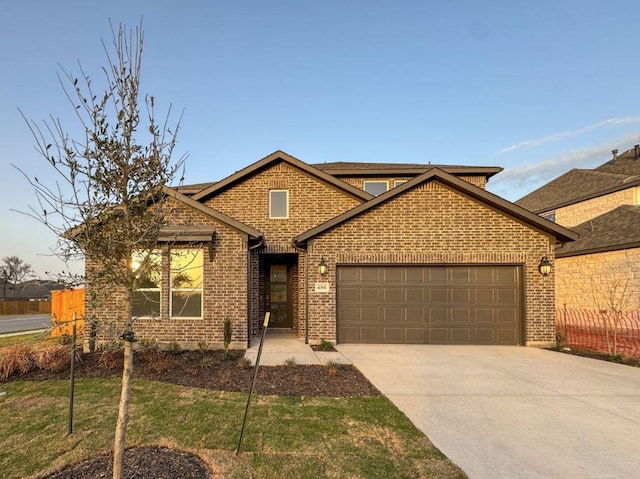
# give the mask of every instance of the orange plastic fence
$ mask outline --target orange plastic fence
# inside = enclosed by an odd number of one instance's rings
[[[584,348],[614,354],[620,354],[633,357],[640,357],[640,310],[629,311],[614,318],[605,311],[585,310],[579,310],[567,308],[556,309],[556,330],[563,337],[565,345]]]
[[[82,334],[84,326],[84,299],[85,293],[84,289],[77,289],[73,290],[52,291],[51,320],[52,324],[51,336],[71,335],[74,313],[76,314],[77,326],[77,335]]]

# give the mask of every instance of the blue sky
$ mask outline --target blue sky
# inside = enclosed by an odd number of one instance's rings
[[[35,204],[35,195],[12,164],[45,178],[49,167],[33,152],[34,142],[17,109],[21,108],[30,119],[42,120],[53,114],[72,126],[72,112],[57,82],[58,64],[75,73],[78,59],[94,78],[105,63],[100,38],[110,39],[109,21],[135,26],[144,16],[143,90],[184,113],[177,154],[188,153],[186,183],[219,180],[280,148],[306,162],[341,161],[404,162],[501,166],[506,170],[490,181],[489,190],[512,201],[571,168],[591,168],[606,160],[614,147],[623,151],[640,142],[640,115],[638,103],[640,9],[635,1],[457,1],[441,2],[419,1],[155,1],[115,0],[107,2],[0,0],[0,226],[0,257],[16,254],[32,264],[38,273],[63,270],[64,265],[48,255],[56,238],[36,221],[14,212]]]

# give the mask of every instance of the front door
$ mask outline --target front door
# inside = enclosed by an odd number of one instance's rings
[[[291,295],[289,267],[285,264],[272,264],[268,266],[269,272],[266,288],[267,296],[267,310],[271,312],[269,327],[278,328],[292,328],[293,324],[291,310]]]

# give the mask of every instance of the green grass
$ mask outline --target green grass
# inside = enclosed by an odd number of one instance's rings
[[[466,476],[440,453],[412,423],[383,396],[355,398],[256,396],[252,404],[242,454],[235,455],[247,394],[220,392],[141,380],[134,380],[131,413],[126,445],[163,445],[196,453],[224,477],[297,478],[462,478]],[[67,436],[68,385],[67,381],[11,382],[0,386],[0,392],[7,392],[0,399],[0,469],[3,478],[29,477],[44,471],[54,471],[65,465],[110,451],[116,418],[120,381],[113,379],[79,379],[76,384],[74,434]]]

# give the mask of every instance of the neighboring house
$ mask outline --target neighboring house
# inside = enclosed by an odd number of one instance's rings
[[[567,307],[577,309],[605,309],[607,301],[602,297],[602,293],[612,292],[618,280],[628,287],[629,300],[637,307],[640,301],[640,145],[618,155],[617,149],[613,151],[613,158],[595,169],[574,169],[518,200],[517,204],[573,230],[580,235],[577,241],[559,246],[556,250],[556,304],[558,308]]]
[[[64,285],[60,283],[48,280],[33,279],[14,285],[8,282],[5,287],[4,281],[0,280],[0,299],[15,300],[51,300],[51,291],[65,289]]]
[[[172,222],[162,230],[157,258],[163,272],[146,282],[134,307],[136,336],[163,342],[177,341],[189,349],[202,340],[213,346],[222,344],[223,321],[228,318],[233,324],[233,347],[242,348],[259,332],[265,312],[271,311],[270,329],[294,331],[300,339],[313,344],[324,340],[334,342],[534,345],[554,342],[554,273],[544,277],[538,270],[542,257],[553,258],[554,245],[576,239],[575,233],[484,190],[485,182],[501,168],[404,164],[346,163],[307,164],[283,152],[278,151],[218,182],[164,189]],[[108,302],[98,307],[87,302],[87,314],[100,320],[99,340],[106,341],[122,328],[122,292],[114,291]],[[87,292],[91,297],[91,281],[88,275]],[[87,258],[88,271],[93,263]]]

